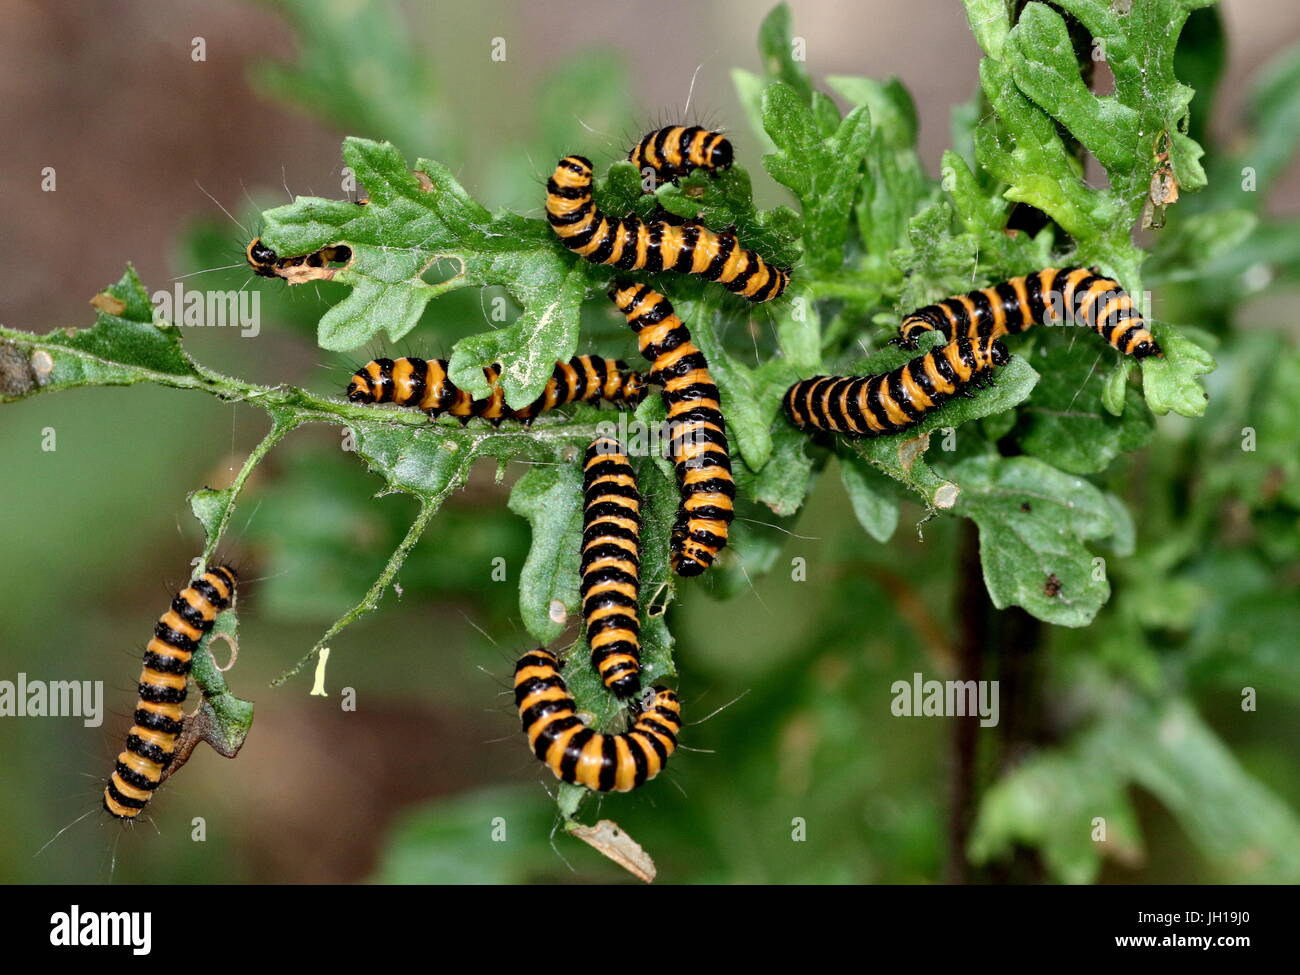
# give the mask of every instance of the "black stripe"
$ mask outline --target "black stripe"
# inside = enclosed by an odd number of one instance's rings
[[[639,265],[645,270],[652,273],[662,271],[664,267],[662,249],[662,237],[665,224],[661,222],[646,223],[648,236],[645,260]]]
[[[160,783],[152,781],[139,774],[118,760],[115,764],[115,769],[119,776],[128,784],[136,788],[151,791],[155,790]]]
[[[186,698],[186,689],[182,688],[178,689],[156,685],[147,684],[142,682],[138,684],[138,694],[141,699],[150,703],[176,704],[183,703]]]
[[[736,237],[727,233],[726,235],[717,235],[718,245],[717,252],[701,275],[711,281],[718,281],[726,264],[737,245]]]
[[[702,228],[696,224],[685,224],[682,228],[681,239],[683,243],[673,266],[673,270],[688,274],[693,266],[695,249],[698,243]]]
[[[574,714],[568,714],[556,718],[545,726],[538,734],[535,744],[534,752],[539,759],[545,761],[547,752],[559,735],[570,728],[582,724],[581,720]]]
[[[1021,323],[1022,314],[1019,299],[1014,288],[1009,281],[1003,281],[993,287],[1000,300],[1005,318],[1005,326],[1008,331],[1014,333],[1022,331],[1023,327]]]
[[[638,607],[637,599],[620,592],[607,591],[585,598],[582,607],[582,614],[584,619],[589,618],[597,610],[615,606],[635,611]]]
[[[192,582],[189,587],[218,611],[223,610],[228,607],[228,600],[222,596],[217,588],[205,579],[200,578]]]
[[[198,649],[198,642],[184,634],[169,627],[160,620],[155,626],[154,631],[155,637],[164,643],[174,648],[192,653]]]
[[[405,403],[417,405],[422,401],[427,387],[427,363],[422,359],[410,356],[407,360],[411,370],[408,382],[409,392]]]
[[[204,617],[202,612],[185,599],[181,593],[172,599],[171,609],[188,624],[205,632],[213,626],[213,621]]]
[[[119,791],[110,779],[107,783],[106,790],[109,795],[115,802],[124,807],[135,809],[143,809],[147,804],[149,799],[137,799],[133,797],[128,797]],[[118,818],[131,818],[127,817],[119,816]]]
[[[602,760],[598,783],[600,791],[608,791],[614,788],[616,778],[617,766],[617,748],[614,736],[607,735],[602,738]]]
[[[136,709],[133,716],[134,723],[147,729],[169,734],[179,734],[183,727],[182,723],[169,718],[164,715],[143,709]]]
[[[563,780],[570,783],[575,783],[576,766],[583,748],[596,733],[589,728],[584,727],[569,738],[561,758],[559,771]]]
[[[138,755],[161,766],[165,767],[170,763],[172,756],[171,752],[166,750],[155,744],[146,742],[137,736],[132,734],[127,736],[126,745],[126,750]]]
[[[143,661],[144,666],[152,670],[169,674],[184,675],[189,673],[192,665],[192,658],[181,658],[162,655],[152,651],[145,651]]]
[[[967,297],[975,307],[975,320],[973,329],[968,330],[968,334],[972,332],[984,341],[990,340],[994,322],[992,307],[987,295],[983,291],[977,290],[968,293]]]
[[[889,392],[895,403],[909,419],[915,421],[924,416],[924,411],[912,402],[911,398],[902,381],[903,367],[891,371],[887,377]]]

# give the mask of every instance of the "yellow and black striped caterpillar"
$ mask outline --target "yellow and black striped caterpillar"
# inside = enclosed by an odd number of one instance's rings
[[[662,386],[670,432],[669,455],[674,464],[681,500],[672,536],[672,567],[679,576],[699,575],[712,564],[727,541],[734,510],[735,487],[731,467],[725,421],[720,410],[720,394],[701,351],[690,341],[690,334],[665,297],[646,286],[616,280],[608,293],[637,335],[641,354],[653,364],[647,381]]]
[[[351,259],[352,255],[351,249],[345,245],[328,246],[306,255],[286,257],[280,258],[275,251],[263,243],[259,237],[248,243],[245,253],[246,261],[255,274],[268,278],[281,277],[297,268],[322,268],[332,263],[345,263]]]
[[[654,176],[656,185],[687,176],[696,168],[714,172],[730,167],[733,162],[732,144],[722,135],[697,126],[670,126],[653,131],[644,136],[629,153],[629,161],[642,173],[649,171]]]
[[[639,628],[640,500],[635,473],[618,441],[604,436],[590,443],[584,458],[584,523],[581,547],[580,594],[592,661],[606,687],[621,699],[640,691],[639,663],[640,657]]]
[[[592,195],[592,163],[579,155],[561,159],[547,185],[547,213],[550,224],[565,246],[593,263],[611,265],[623,270],[672,271],[703,276],[756,303],[778,298],[788,284],[789,272],[769,265],[760,255],[741,246],[732,232],[718,234],[697,223],[676,224],[663,221],[644,221],[634,216],[613,219],[596,208]]]
[[[596,791],[628,792],[660,774],[675,749],[681,726],[681,706],[675,691],[656,686],[652,701],[637,713],[632,728],[621,734],[605,734],[593,731],[577,713],[575,702],[569,695],[556,656],[541,648],[522,655],[515,668],[515,698],[522,726],[533,752],[560,780]]]
[[[913,349],[921,333],[937,329],[950,339],[964,336],[977,343],[985,343],[1010,333],[1019,333],[1038,323],[1083,324],[1097,332],[1118,351],[1139,358],[1163,355],[1160,347],[1145,324],[1132,299],[1116,280],[1102,276],[1097,269],[1070,267],[1062,269],[1048,268],[959,296],[954,296],[911,313],[901,323],[898,343]]]
[[[535,401],[519,409],[511,409],[505,405],[504,391],[499,384],[500,367],[496,364],[483,370],[492,389],[490,396],[477,400],[450,381],[445,359],[429,360],[413,357],[374,359],[356,371],[347,387],[346,396],[351,402],[368,404],[389,402],[421,409],[432,418],[445,413],[459,418],[464,424],[472,417],[481,417],[496,425],[507,419],[530,424],[539,414],[573,402],[591,403],[604,399],[620,408],[634,408],[646,395],[644,380],[639,373],[628,370],[625,362],[592,355],[573,356],[568,362],[557,361],[551,378]]]
[[[234,602],[237,576],[235,570],[225,565],[210,569],[175,596],[168,611],[159,620],[146,649],[138,689],[139,697],[128,737],[104,791],[103,806],[113,816],[124,819],[135,818],[147,804],[172,759],[177,738],[182,729],[183,709],[192,657],[204,635],[211,629],[218,614]]]
[[[783,404],[790,421],[802,429],[865,437],[896,433],[918,424],[924,417],[954,395],[964,393],[988,380],[994,368],[1008,361],[1008,351],[1000,341],[976,345],[964,336],[931,350],[886,373],[870,376],[819,376],[796,383],[787,390]]]

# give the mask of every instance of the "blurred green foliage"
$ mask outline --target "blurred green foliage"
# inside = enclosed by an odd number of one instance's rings
[[[1026,850],[1047,878],[1082,883],[1137,866],[1168,838],[1149,834],[1153,799],[1201,861],[1192,878],[1286,882],[1300,880],[1300,779],[1283,762],[1294,747],[1300,595],[1300,347],[1283,320],[1253,314],[1300,275],[1296,221],[1268,214],[1267,194],[1300,139],[1300,51],[1267,68],[1253,90],[1250,132],[1231,153],[1208,141],[1196,113],[1213,98],[1224,48],[1219,14],[1203,2],[1156,0],[1126,10],[1098,0],[1027,4],[966,0],[970,23],[985,53],[978,92],[934,181],[916,157],[916,108],[899,82],[835,76],[821,92],[792,53],[790,11],[777,6],[760,31],[761,72],[733,71],[739,97],[769,151],[761,165],[801,206],[756,209],[745,161],[717,180],[697,175],[641,200],[631,166],[616,161],[597,190],[605,207],[702,214],[781,257],[800,255],[789,299],[755,310],[697,280],[660,280],[713,366],[726,403],[741,497],[733,547],[718,568],[645,625],[650,678],[680,670],[691,727],[668,777],[634,796],[591,801],[645,845],[671,880],[781,882],[937,880],[944,860],[946,724],[891,718],[889,686],[900,677],[955,674],[964,518],[978,526],[983,585],[998,610],[983,637],[984,675],[1012,680],[1016,619],[1034,617],[1030,677],[1009,709],[1038,712],[1034,728],[1012,720],[982,736],[969,860],[987,879],[1016,878]],[[598,297],[608,273],[563,251],[542,222],[478,204],[452,175],[465,146],[444,90],[420,62],[399,19],[282,2],[302,31],[298,63],[264,68],[268,90],[351,132],[343,153],[371,203],[305,198],[263,214],[262,233],[283,254],[347,240],[358,261],[324,289],[328,313],[265,290],[276,315],[332,350],[354,349],[383,333],[446,343],[457,379],[481,388],[478,366],[500,360],[511,403],[535,396],[553,360],[583,350],[625,355],[629,337]],[[289,452],[245,538],[268,568],[258,612],[320,626],[357,598],[406,534],[410,516],[367,497],[377,488],[413,494],[434,519],[429,543],[398,560],[403,600],[471,599],[487,620],[512,615],[540,643],[562,639],[550,602],[576,609],[577,472],[570,459],[599,416],[588,409],[525,433],[391,423],[289,390],[282,416],[345,424],[376,480],[334,447]],[[788,383],[819,371],[890,369],[907,356],[882,344],[908,309],[969,287],[1066,261],[1098,264],[1136,294],[1158,288],[1154,326],[1167,356],[1135,370],[1099,343],[1042,328],[1018,341],[995,387],[945,408],[915,435],[813,447],[778,414]],[[619,879],[613,867],[562,836],[542,790],[493,788],[418,808],[395,831],[376,880],[496,882],[566,878]],[[137,338],[102,356],[97,328],[52,341],[96,357],[56,358],[59,382],[130,382],[165,374],[250,402],[267,400],[253,385],[208,374],[130,317],[108,325]],[[628,80],[615,58],[577,56],[540,92],[540,132],[501,158],[583,151],[572,105],[625,124]],[[665,464],[639,465],[650,505],[645,578],[672,586],[663,558],[675,498]],[[1160,231],[1135,238],[1163,135],[1183,194]],[[1116,92],[1097,97],[1082,83],[1062,11],[1103,44]],[[508,462],[535,464],[510,487],[452,495],[489,456],[500,480]],[[493,198],[514,205],[540,192],[524,174],[493,163]],[[604,720],[616,710],[585,668],[573,668],[577,699]],[[474,583],[495,556],[519,567],[519,592]],[[485,331],[481,287],[511,298],[514,321]],[[214,264],[220,235],[201,227],[190,244],[196,263]],[[1007,230],[1018,205],[1042,214],[1041,230]],[[1107,171],[1105,188],[1086,181],[1080,146]],[[486,824],[500,817],[510,839],[495,843]],[[1257,711],[1240,707],[1246,688],[1258,692]],[[663,415],[652,397],[637,419]]]

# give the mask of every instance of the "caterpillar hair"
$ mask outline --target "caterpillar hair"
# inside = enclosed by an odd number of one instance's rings
[[[584,459],[584,519],[580,571],[580,593],[592,663],[607,689],[623,699],[640,691],[639,662],[640,657],[639,628],[640,500],[635,473],[618,441],[603,436],[589,444]]]
[[[694,126],[669,126],[650,132],[639,141],[629,153],[629,161],[642,173],[651,172],[657,185],[687,176],[696,168],[716,172],[730,167],[733,162],[732,144],[721,134]]]
[[[133,724],[104,791],[103,808],[119,819],[134,819],[147,804],[172,759],[177,737],[182,729],[183,709],[192,657],[204,635],[211,629],[218,614],[234,602],[237,574],[230,566],[212,567],[173,598],[170,609],[159,620],[145,651]]]
[[[568,156],[561,160],[547,184],[547,215],[552,228],[566,247],[593,263],[611,265],[623,270],[671,271],[702,276],[753,302],[764,302],[778,297],[788,285],[789,272],[769,265],[760,255],[741,246],[732,232],[718,234],[697,223],[646,222],[634,216],[613,219],[596,208],[592,195],[593,164],[582,156]]]
[[[681,705],[675,692],[662,687],[654,688],[652,700],[637,715],[631,729],[618,735],[594,732],[578,714],[560,672],[560,664],[554,655],[541,648],[522,655],[515,668],[515,698],[522,725],[532,751],[560,780],[600,792],[633,790],[661,773],[676,747],[681,725]]]
[[[282,277],[284,272],[303,267],[312,268],[322,268],[332,263],[345,263],[351,259],[352,255],[351,249],[345,245],[328,246],[306,255],[280,258],[275,251],[263,243],[259,237],[250,242],[245,251],[246,261],[255,274],[269,278]]]
[[[1146,326],[1131,297],[1116,280],[1101,275],[1096,268],[1069,267],[1062,269],[1048,268],[963,295],[954,296],[911,313],[901,322],[899,343],[913,349],[922,331],[939,330],[949,339],[964,336],[977,343],[987,342],[1007,334],[1022,332],[1034,325],[1047,323],[1086,324],[1120,352],[1139,359],[1164,354]]]
[[[986,382],[994,368],[1007,362],[1010,354],[1001,342],[974,344],[964,336],[921,355],[892,371],[872,376],[819,376],[793,384],[787,391],[783,403],[788,418],[801,429],[865,437],[896,433],[914,426],[955,394],[970,394],[970,388]]]
[[[594,403],[602,398],[620,408],[634,408],[646,395],[645,383],[640,374],[629,370],[623,361],[591,355],[574,356],[567,362],[557,361],[551,378],[535,400],[520,409],[511,409],[505,405],[504,391],[499,384],[500,366],[494,365],[484,369],[484,374],[492,388],[489,396],[477,400],[449,380],[446,359],[426,360],[414,357],[375,359],[358,369],[347,387],[346,396],[351,402],[368,404],[389,402],[421,409],[432,418],[444,414],[458,417],[464,423],[473,417],[481,417],[496,425],[507,419],[530,424],[541,413],[574,402]]]
[[[720,410],[720,393],[710,374],[705,356],[690,340],[690,334],[665,297],[645,286],[616,280],[608,293],[637,335],[641,354],[653,364],[647,381],[662,386],[670,432],[669,455],[674,464],[681,499],[672,536],[672,568],[679,576],[699,575],[710,566],[727,543],[730,524],[734,516],[735,487],[731,467],[725,421]]]

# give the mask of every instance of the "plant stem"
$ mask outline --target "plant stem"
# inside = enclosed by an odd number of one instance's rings
[[[272,686],[278,686],[297,674],[314,658],[330,639],[361,616],[377,608],[383,593],[405,561],[408,555],[439,508],[441,498],[422,502],[420,510],[399,546],[393,552],[384,568],[359,603],[341,617],[329,628],[312,649],[288,670],[272,681]]]
[[[273,420],[271,428],[261,442],[253,449],[228,489],[229,495],[226,499],[219,521],[209,536],[202,555],[203,565],[208,565],[228,526],[238,498],[251,472],[280,440],[304,421],[297,416],[273,410]]]

